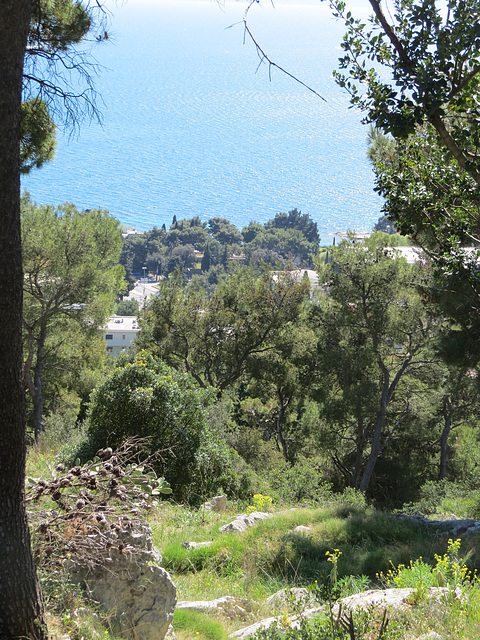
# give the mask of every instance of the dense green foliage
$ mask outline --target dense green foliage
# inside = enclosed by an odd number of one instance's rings
[[[375,154],[373,161],[376,180],[376,188],[385,198],[384,210],[389,220],[416,243],[424,248],[433,264],[435,277],[428,288],[428,297],[439,305],[444,315],[452,319],[450,330],[444,341],[444,352],[457,362],[462,361],[474,366],[479,359],[478,340],[480,333],[480,323],[477,310],[480,297],[480,282],[478,272],[476,248],[479,236],[479,209],[477,185],[469,174],[460,170],[457,163],[443,146],[439,145],[431,126],[426,125],[404,140],[390,141],[390,152]]]
[[[132,360],[122,356],[117,362],[115,370],[92,394],[87,419],[87,439],[80,452],[83,458],[91,457],[98,449],[108,446],[117,447],[129,437],[137,436],[149,439],[145,449],[153,456],[151,464],[171,484],[175,500],[187,500],[196,503],[207,498],[210,493],[235,488],[234,468],[234,455],[222,441],[212,432],[207,423],[207,409],[213,400],[211,393],[198,387],[189,374],[176,371],[157,358],[145,352],[139,352]]]
[[[143,332],[137,344],[149,347],[169,363],[189,372],[201,387],[215,387],[221,392],[237,381],[249,365],[253,357],[266,351],[277,351],[281,346],[283,332],[293,328],[307,292],[307,284],[297,281],[293,273],[287,272],[275,279],[269,271],[257,277],[249,268],[242,268],[219,284],[211,295],[195,281],[182,289],[179,273],[160,284],[158,298],[153,299],[144,315]]]
[[[442,4],[433,0],[423,3],[416,0],[404,0],[393,4],[392,12],[386,13],[378,0],[369,0],[374,13],[366,23],[352,15],[343,0],[333,0],[331,4],[336,16],[344,20],[347,30],[342,46],[345,53],[340,62],[346,73],[336,73],[337,81],[351,94],[351,102],[365,112],[367,122],[372,122],[385,133],[390,133],[396,138],[404,138],[415,132],[417,125],[430,123],[436,135],[460,169],[468,173],[478,185],[480,178],[478,159],[475,151],[479,145],[478,130],[475,124],[479,114],[479,105],[476,97],[480,70],[477,63],[480,47],[476,25],[479,9],[477,0],[450,0],[447,12]]]
[[[202,222],[199,217],[179,221],[175,218],[169,230],[155,228],[142,234],[129,235],[124,241],[120,262],[124,265],[129,279],[133,282],[133,273],[140,274],[145,265],[149,272],[159,275],[167,275],[179,268],[185,276],[191,275],[192,271],[204,274],[204,279],[207,284],[216,285],[220,278],[224,277],[229,265],[241,257],[240,262],[258,266],[264,263],[274,266],[283,266],[293,261],[300,266],[312,268],[314,258],[318,251],[320,241],[317,224],[307,215],[295,209],[287,213],[280,213],[263,225],[253,222],[240,232],[231,222],[222,218],[213,218],[206,222]]]
[[[422,368],[430,365],[433,359],[426,349],[436,330],[435,322],[426,314],[420,296],[415,290],[416,270],[389,248],[389,235],[375,234],[360,244],[343,241],[332,253],[332,262],[322,267],[321,278],[326,284],[328,295],[321,298],[312,309],[312,318],[318,328],[318,364],[321,375],[320,394],[323,400],[321,411],[330,432],[328,438],[336,451],[335,456],[352,486],[365,492],[368,488],[378,459],[391,437],[409,413],[409,395],[398,393],[405,377],[413,371],[418,374]]]
[[[220,490],[237,499],[251,493],[272,494],[277,500],[318,502],[331,491],[351,486],[363,491],[380,504],[396,507],[416,500],[424,484],[440,479],[457,483],[468,476],[469,492],[477,487],[473,452],[478,450],[475,417],[478,404],[476,375],[465,365],[446,365],[440,358],[446,324],[436,304],[424,294],[431,289],[428,270],[409,265],[394,247],[399,237],[378,233],[361,243],[352,237],[318,257],[317,268],[320,286],[314,287],[301,269],[270,271],[265,264],[259,273],[254,264],[224,271],[217,284],[205,277],[193,277],[177,263],[177,270],[159,282],[159,294],[140,313],[141,330],[135,347],[148,349],[148,366],[142,368],[136,360],[117,362],[116,370],[92,395],[86,455],[107,444],[117,444],[128,435],[151,435],[153,451],[161,451],[158,470],[173,485],[175,498],[195,503]],[[239,239],[228,221],[215,218],[207,227],[197,219],[172,223],[173,236],[200,245],[205,241],[204,266],[215,254],[215,242]],[[250,223],[241,252],[264,233],[293,226],[314,239],[317,229],[307,217],[290,211],[263,225]],[[155,238],[168,238],[170,233],[160,229],[129,237],[124,245],[154,249]],[[211,404],[195,414],[178,410],[190,392],[195,396],[204,388]],[[137,304],[129,300],[119,303],[118,313],[138,314]],[[169,375],[184,381],[173,392],[166,383]],[[58,388],[79,389],[57,374]],[[179,436],[192,431],[187,443]],[[210,275],[219,267],[210,265]],[[89,385],[96,378],[88,374]]]
[[[387,13],[377,0],[370,0],[374,14],[367,23],[353,16],[343,1],[332,2],[335,13],[345,21],[347,32],[342,45],[345,53],[340,63],[346,73],[337,73],[338,82],[350,93],[352,102],[366,114],[365,121],[375,124],[370,140],[369,157],[373,160],[376,177],[376,189],[385,199],[384,211],[391,223],[425,249],[434,265],[436,278],[428,293],[452,321],[443,352],[457,361],[475,366],[479,360],[478,342],[480,322],[477,310],[480,294],[477,250],[479,239],[478,187],[480,180],[478,122],[479,44],[477,25],[480,7],[477,1],[453,0],[447,3],[448,9],[434,0],[424,3],[413,0],[395,2],[391,12]]]
[[[59,410],[65,399],[72,391],[86,399],[92,388],[91,379],[95,380],[95,370],[101,369],[104,356],[104,346],[98,335],[98,329],[112,311],[114,302],[124,285],[124,269],[118,263],[121,241],[118,222],[104,211],[94,210],[80,212],[71,204],[67,203],[56,208],[36,205],[25,195],[22,202],[22,233],[24,280],[24,302],[23,325],[25,360],[24,375],[32,405],[32,421],[36,439],[42,430],[43,417],[46,408]]]

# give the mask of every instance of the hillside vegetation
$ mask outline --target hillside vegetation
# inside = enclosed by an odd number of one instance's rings
[[[309,640],[418,638],[434,629],[443,638],[475,638],[478,620],[475,570],[479,567],[475,532],[458,543],[397,515],[421,513],[433,518],[480,517],[477,464],[479,451],[477,374],[468,357],[448,357],[457,332],[436,295],[442,282],[426,260],[410,265],[395,248],[395,237],[379,232],[361,242],[352,234],[334,247],[320,249],[310,218],[295,211],[234,234],[224,220],[207,225],[175,220],[170,231],[156,230],[166,243],[165,256],[186,241],[181,233],[199,233],[204,239],[202,265],[176,264],[174,270],[159,271],[159,294],[140,313],[140,331],[134,348],[117,359],[105,357],[103,341],[92,342],[91,358],[80,358],[68,376],[51,367],[42,390],[43,421],[32,422],[36,442],[30,452],[32,524],[43,509],[54,510],[55,537],[42,525],[32,525],[36,554],[54,635],[68,633],[73,640],[121,636],[105,611],[97,610],[64,571],[62,559],[70,554],[62,527],[69,517],[66,468],[82,479],[82,466],[95,471],[97,450],[113,450],[139,438],[149,475],[143,484],[144,464],[135,467],[133,482],[151,489],[132,505],[127,480],[112,479],[107,494],[113,514],[128,509],[151,524],[155,541],[177,586],[179,600],[208,600],[231,595],[244,604],[207,614],[178,609],[173,623],[179,640],[197,637],[220,640],[241,627],[273,614],[267,598],[282,589],[308,588],[308,606],[324,604],[326,613],[295,631],[285,625],[262,632],[266,640]],[[333,604],[350,593],[387,586],[409,586],[415,590],[409,610],[380,619],[375,611],[348,619],[333,616]],[[313,252],[304,255],[285,248],[282,260],[253,260],[247,245],[276,231],[290,241],[302,237]],[[272,516],[243,533],[222,533],[219,529],[233,517],[254,508],[268,510]],[[51,352],[62,356],[75,308],[67,307],[65,323],[49,324]],[[227,247],[228,228],[239,244],[227,250],[221,269],[208,252],[216,242]],[[228,510],[220,515],[207,512],[201,504],[218,493],[228,496]],[[123,252],[139,250],[153,240],[149,233],[124,240]],[[451,595],[439,603],[426,597],[428,587],[449,587]],[[276,612],[287,620],[299,610],[289,598]],[[95,303],[105,312],[114,299],[111,285]],[[113,467],[119,477],[130,476],[133,457]],[[208,542],[212,545],[186,550],[182,542]],[[87,491],[100,488],[85,474]],[[453,596],[457,587],[463,591],[464,600]],[[236,250],[246,260],[230,260]],[[108,525],[99,511],[96,522]]]

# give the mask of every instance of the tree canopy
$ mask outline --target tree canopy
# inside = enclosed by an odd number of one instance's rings
[[[44,408],[43,378],[46,369],[73,366],[62,361],[58,351],[66,336],[61,334],[74,324],[83,335],[85,340],[94,340],[97,332],[113,309],[113,305],[124,284],[123,278],[124,270],[118,263],[121,241],[118,222],[104,211],[94,210],[80,212],[71,204],[65,204],[56,208],[48,206],[38,207],[25,196],[22,205],[22,234],[24,277],[24,309],[23,318],[26,384],[33,404],[33,422],[35,439],[41,431]]]
[[[345,21],[347,31],[342,44],[345,53],[340,62],[346,73],[336,72],[336,78],[340,85],[349,91],[352,103],[365,112],[365,121],[373,123],[384,132],[402,139],[415,132],[416,126],[428,123],[434,128],[439,139],[462,170],[469,174],[476,183],[480,185],[480,159],[477,155],[480,139],[475,123],[480,113],[480,105],[476,97],[480,71],[478,63],[480,52],[477,24],[480,9],[477,0],[451,0],[446,7],[438,1],[405,0],[394,2],[392,11],[387,15],[378,0],[369,0],[374,14],[366,23],[352,15],[343,0],[333,0],[331,4],[335,15]]]
[[[257,277],[249,268],[242,268],[218,285],[209,298],[205,289],[193,282],[183,289],[179,274],[160,284],[158,298],[153,299],[145,313],[141,336],[137,341],[140,345],[151,349],[171,365],[189,372],[201,387],[215,387],[220,393],[241,377],[253,355],[279,348],[282,334],[298,317],[300,307],[307,294],[308,285],[297,281],[288,271],[274,276],[269,272]]]
[[[380,233],[373,235],[362,243],[343,241],[333,251],[332,261],[322,267],[320,274],[326,285],[327,292],[312,310],[312,320],[319,333],[317,345],[318,365],[325,391],[322,411],[327,423],[341,435],[336,445],[342,452],[336,460],[344,470],[351,469],[349,480],[352,486],[364,492],[368,490],[378,458],[386,446],[399,421],[408,409],[407,404],[394,418],[389,410],[403,377],[413,369],[428,363],[425,350],[432,335],[432,322],[424,312],[422,301],[414,287],[415,277],[414,270],[388,246],[389,236]],[[350,457],[345,456],[346,448],[351,448]]]

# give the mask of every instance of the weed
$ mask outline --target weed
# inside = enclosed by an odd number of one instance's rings
[[[255,494],[252,499],[253,505],[248,506],[246,511],[247,515],[256,511],[262,512],[263,511],[269,511],[271,508],[273,500],[270,496],[259,494]]]

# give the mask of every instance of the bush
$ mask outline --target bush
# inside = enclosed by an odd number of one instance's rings
[[[428,481],[421,487],[418,500],[404,504],[400,510],[401,513],[412,514],[435,515],[450,514],[454,513],[457,517],[478,519],[480,516],[480,491],[475,487],[471,487],[466,483],[455,483],[445,479],[438,481]]]
[[[133,357],[120,357],[115,370],[106,381],[92,393],[87,419],[87,437],[74,454],[84,461],[93,458],[99,449],[109,446],[115,448],[129,437],[136,436],[149,439],[149,453],[155,457],[152,464],[156,472],[171,484],[175,500],[198,504],[219,492],[225,493],[230,497],[245,498],[253,492],[263,488],[259,479],[208,423],[214,397],[212,392],[199,388],[189,375],[176,371],[157,358],[143,351]]]
[[[212,394],[198,387],[189,375],[178,372],[150,354],[141,352],[132,358],[120,357],[115,371],[92,394],[87,417],[87,440],[77,453],[83,459],[91,458],[100,449],[108,446],[116,448],[129,437],[138,436],[149,440],[150,452],[155,458],[152,462],[156,472],[171,484],[176,498],[181,500],[190,494],[189,486],[201,476],[208,477],[213,464],[222,465],[217,459],[213,462],[207,459],[214,449],[226,457],[218,441],[214,443],[206,423],[206,409],[213,399]]]
[[[272,488],[279,502],[296,503],[305,501],[311,503],[324,503],[330,500],[332,495],[331,488],[325,481],[314,461],[303,457],[299,456],[296,463],[292,465],[284,462],[268,474],[268,478]]]

